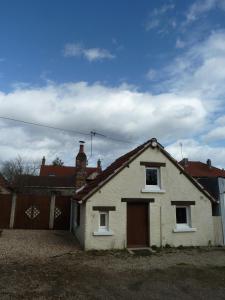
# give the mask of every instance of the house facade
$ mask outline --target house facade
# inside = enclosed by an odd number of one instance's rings
[[[217,224],[218,230],[217,229],[218,235],[217,239],[219,244],[225,244],[225,170],[217,168],[213,166],[209,158],[205,163],[197,161],[190,161],[186,158],[179,163],[184,167],[185,171],[198,181],[218,202],[213,204],[213,212],[214,220]],[[221,230],[218,228],[221,227]]]
[[[90,184],[86,184],[77,191],[73,201],[72,212],[72,225],[74,233],[80,242],[84,249],[122,249],[128,247],[136,247],[163,246],[167,245],[174,246],[205,246],[214,244],[214,227],[212,213],[212,204],[217,201],[207,192],[190,176],[184,170],[165,150],[154,138],[121,157],[99,175]]]

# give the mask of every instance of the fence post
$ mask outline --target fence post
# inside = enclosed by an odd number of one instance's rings
[[[13,193],[12,200],[11,208],[10,221],[9,228],[12,229],[14,228],[15,212],[16,208],[16,204],[17,194],[15,193]]]
[[[53,192],[51,195],[50,210],[49,225],[49,229],[53,229],[54,227],[55,210],[55,198],[56,196]]]

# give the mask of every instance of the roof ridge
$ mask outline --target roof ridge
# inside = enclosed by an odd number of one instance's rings
[[[89,190],[91,191],[87,192],[86,196],[96,188],[103,184],[113,176],[114,176],[118,169],[121,169],[128,163],[132,160],[135,155],[136,158],[136,156],[141,150],[145,149],[145,145],[150,145],[151,140],[149,140],[144,143],[140,145],[128,152],[122,155],[116,159],[104,170],[91,182],[85,185],[83,189],[79,189],[79,191],[76,195],[81,195],[85,193],[85,190],[91,189]],[[118,162],[118,167],[116,167]],[[98,180],[102,178],[102,180]]]

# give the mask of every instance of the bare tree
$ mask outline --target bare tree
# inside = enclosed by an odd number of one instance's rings
[[[55,166],[63,166],[64,164],[64,162],[58,157],[57,157],[52,161],[52,165]]]
[[[9,160],[2,162],[1,171],[2,175],[7,179],[9,183],[13,183],[18,176],[21,175],[37,175],[39,167],[39,163],[36,161],[30,161],[20,156],[19,156],[14,159]]]

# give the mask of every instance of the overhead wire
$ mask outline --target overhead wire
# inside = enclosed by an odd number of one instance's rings
[[[63,132],[68,132],[79,135],[88,136],[92,138],[97,135],[97,136],[111,140],[112,140],[123,143],[130,144],[134,144],[130,141],[124,140],[125,139],[120,139],[108,136],[99,132],[93,131],[88,132],[90,133],[75,130],[71,129],[63,128],[50,125],[43,124],[35,122],[26,121],[10,117],[0,116],[0,119],[16,122],[22,123],[28,125],[37,126],[51,129],[56,130],[65,131]]]

